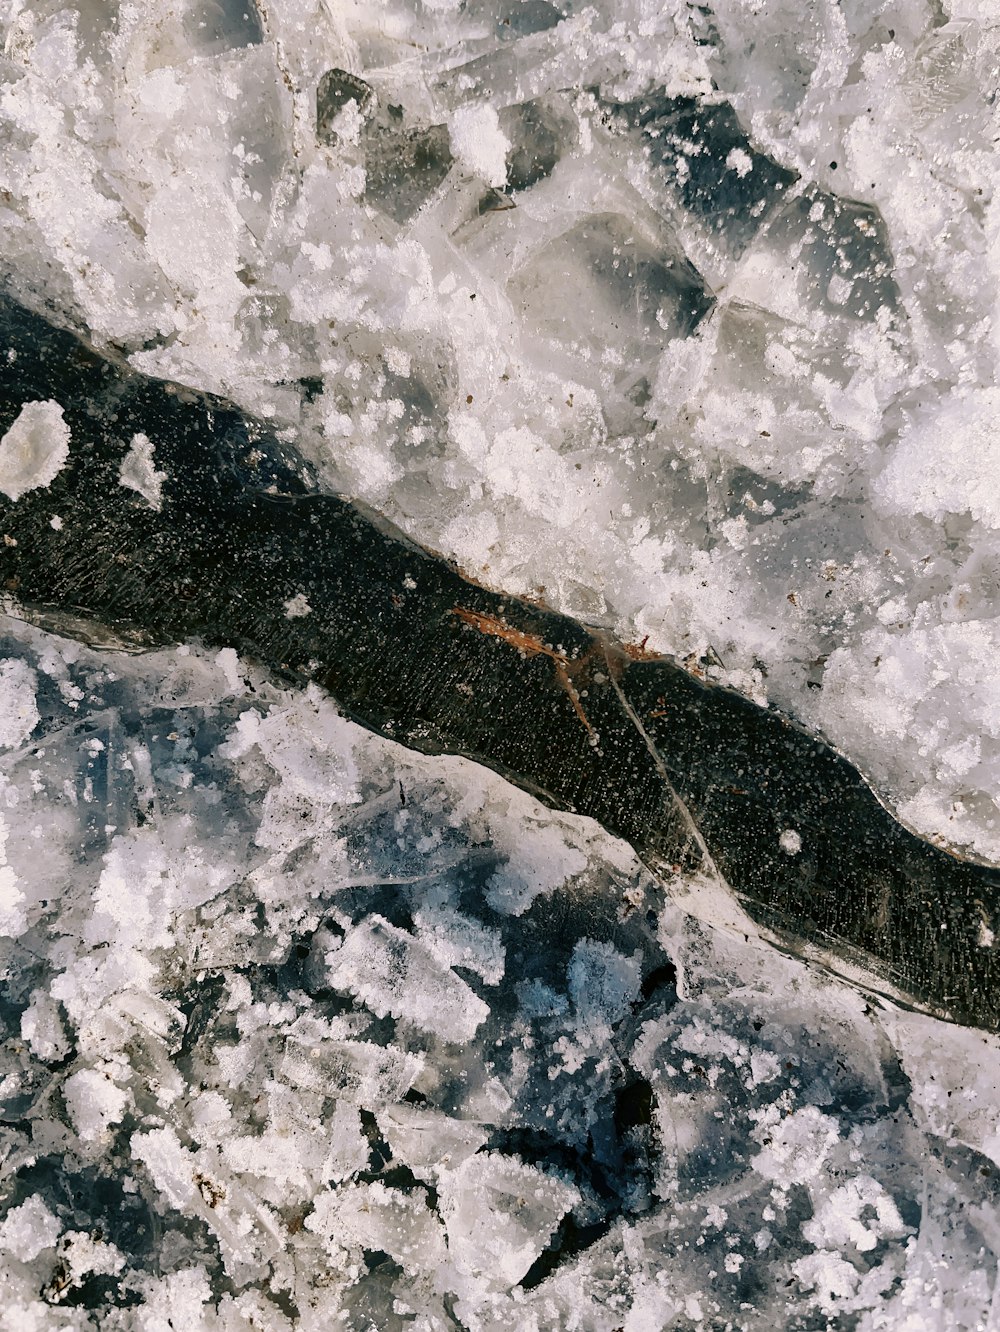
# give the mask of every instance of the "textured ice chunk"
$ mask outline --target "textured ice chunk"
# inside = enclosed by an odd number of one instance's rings
[[[506,159],[510,144],[500,127],[498,113],[493,106],[487,104],[461,108],[454,112],[448,123],[449,139],[453,155],[466,169],[478,175],[489,185],[499,187],[505,183],[507,174]]]
[[[373,125],[365,141],[365,197],[397,222],[404,223],[425,204],[443,183],[452,167],[453,159],[447,125],[439,124],[424,128],[403,128],[391,123]]]
[[[569,993],[576,1010],[581,1029],[590,1033],[607,1033],[629,1010],[629,1006],[638,994],[641,982],[641,956],[627,957],[607,942],[584,939],[575,944],[568,971]]]
[[[804,1183],[817,1175],[840,1136],[836,1121],[813,1106],[806,1106],[768,1129],[769,1142],[753,1160],[753,1168],[760,1174],[784,1187]]]
[[[617,342],[635,352],[663,346],[668,337],[691,331],[713,303],[692,263],[679,251],[646,240],[635,224],[616,214],[598,214],[583,221],[552,242],[512,280],[512,289],[528,319],[550,338],[586,347],[592,355],[606,348],[608,328],[615,328]],[[568,314],[567,298],[572,298],[573,317]]]
[[[753,148],[731,105],[685,97],[673,98],[660,94],[638,100],[620,108],[627,122],[641,128],[648,158],[686,208],[698,217],[736,253],[742,251],[770,211],[795,181],[795,174]]]
[[[510,1288],[526,1274],[563,1216],[580,1201],[579,1190],[563,1181],[499,1153],[482,1153],[468,1158],[439,1184],[450,1252],[459,1263],[490,1287]]]
[[[489,1008],[457,974],[442,966],[432,949],[376,914],[349,930],[342,944],[328,951],[326,959],[326,981],[331,987],[351,993],[380,1016],[390,1015],[407,1021],[448,1041],[468,1041],[489,1014]]]
[[[319,1196],[305,1226],[325,1239],[334,1253],[349,1245],[359,1245],[368,1250],[387,1252],[407,1271],[434,1269],[444,1262],[447,1254],[444,1229],[419,1192],[407,1194],[377,1182],[349,1186]]]
[[[830,1192],[817,1207],[813,1218],[802,1225],[803,1236],[818,1247],[841,1251],[852,1245],[859,1252],[871,1252],[881,1240],[898,1238],[907,1232],[895,1202],[880,1183],[869,1175],[860,1175]]]
[[[0,1225],[0,1253],[9,1253],[20,1262],[31,1262],[40,1252],[54,1247],[62,1229],[61,1223],[41,1198],[33,1197],[9,1211]]]
[[[85,1141],[94,1141],[106,1134],[110,1127],[121,1121],[129,1099],[127,1091],[115,1084],[109,1071],[94,1068],[80,1070],[71,1075],[64,1085],[63,1092],[68,1110],[78,1134]]]
[[[956,391],[941,403],[920,413],[901,434],[882,473],[873,482],[873,496],[887,511],[898,513],[923,514],[939,522],[948,514],[968,514],[991,529],[1000,529],[1000,494],[994,480],[1000,467],[1000,388]]]
[[[394,1154],[416,1171],[429,1173],[435,1176],[442,1171],[452,1171],[481,1148],[488,1140],[489,1133],[482,1125],[418,1107],[401,1104],[388,1107],[379,1117],[379,1126]]]
[[[10,499],[16,500],[31,490],[48,487],[65,465],[69,456],[70,430],[65,421],[62,406],[53,400],[25,402],[16,418],[0,439],[0,491]]]
[[[460,966],[475,972],[489,985],[498,985],[504,974],[505,951],[499,930],[489,928],[450,908],[431,905],[414,913],[414,923],[418,930],[420,940],[442,964],[449,967]]]
[[[227,1140],[222,1149],[223,1158],[234,1171],[276,1181],[283,1187],[292,1186],[307,1191],[333,1180],[342,1180],[365,1168],[369,1158],[369,1146],[362,1133],[359,1113],[356,1107],[346,1102],[339,1102],[330,1116],[324,1121],[304,1115],[293,1098],[276,1088],[270,1094],[270,1123],[259,1135],[237,1134]]]
[[[14,659],[0,662],[0,747],[12,749],[21,745],[31,734],[40,721],[36,700],[37,676],[23,660]]]
[[[534,99],[519,105],[505,108],[499,115],[500,126],[509,144],[506,156],[506,184],[508,189],[515,192],[525,191],[550,176],[563,153],[565,145],[575,137],[575,124],[564,106],[549,99]]]
[[[263,36],[260,20],[254,0],[188,0],[185,9],[185,29],[196,48],[206,52],[223,51],[259,43]]]
[[[6,848],[9,835],[8,824],[0,814],[0,936],[17,937],[26,928],[27,920],[24,909],[27,900],[15,870],[7,863]]]
[[[336,143],[337,139],[336,122],[343,112],[353,103],[357,113],[363,114],[371,107],[374,97],[372,87],[358,76],[345,70],[331,69],[322,76],[317,86],[316,98],[317,134],[321,142]]]
[[[47,990],[39,988],[32,992],[31,1001],[21,1014],[20,1027],[22,1037],[38,1058],[48,1062],[60,1059],[68,1053],[70,1048],[64,1023],[58,1007]]]

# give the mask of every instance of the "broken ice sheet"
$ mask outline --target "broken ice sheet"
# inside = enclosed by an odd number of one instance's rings
[[[0,802],[17,835],[7,841],[9,868],[30,889],[2,948],[8,1038],[0,1054],[5,1148],[0,1251],[9,1308],[23,1326],[63,1327],[70,1310],[139,1332],[164,1308],[187,1326],[380,1326],[550,1327],[685,1326],[712,1319],[751,1329],[833,1320],[845,1326],[897,1326],[932,1298],[950,1325],[976,1325],[990,1305],[1000,1142],[995,1094],[1000,1048],[993,1036],[956,1030],[945,1045],[937,1022],[893,1009],[772,948],[744,918],[717,915],[694,884],[674,902],[623,847],[586,820],[555,814],[464,760],[418,756],[349,723],[321,696],[284,691],[229,655],[170,651],[143,658],[99,653],[8,620],[4,702],[33,698],[38,716],[6,760]],[[106,737],[99,796],[86,797],[96,725]],[[306,837],[259,837],[277,807]],[[82,792],[57,821],[40,817],[66,785]],[[47,864],[59,868],[58,887],[38,896]],[[117,822],[93,828],[89,813],[99,803]]]
[[[997,498],[988,467],[996,365],[996,14],[985,0],[880,5],[564,3],[524,0],[366,4],[181,0],[168,6],[42,0],[5,7],[0,123],[4,276],[154,372],[217,390],[298,435],[329,485],[368,502],[481,579],[643,640],[825,729],[914,827],[997,860]],[[996,1319],[997,1042],[882,1008],[745,936],[673,911],[620,847],[468,768],[375,744],[315,699],[280,692],[235,659],[169,653],[130,663],[12,627],[0,669],[0,881],[5,1033],[1,1068],[3,1316],[12,1327],[364,1327],[977,1327]],[[23,421],[17,487],[59,462],[57,419],[50,410]],[[383,920],[379,989],[327,964]],[[332,69],[348,72],[365,94],[317,121],[317,94]],[[131,472],[136,505],[156,502],[156,440],[150,466]]]

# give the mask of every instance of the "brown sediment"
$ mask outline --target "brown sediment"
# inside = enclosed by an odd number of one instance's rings
[[[515,628],[500,617],[455,606],[452,612],[468,626],[480,632],[500,639],[516,649],[527,657],[543,655],[554,663],[556,678],[569,697],[577,716],[593,742],[597,741],[597,735],[583,708],[580,696],[570,677],[570,670],[580,666],[586,658],[573,659],[546,644],[540,637]]]

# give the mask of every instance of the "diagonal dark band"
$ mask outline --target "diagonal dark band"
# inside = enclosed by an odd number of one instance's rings
[[[27,403],[57,403],[70,436],[69,457],[50,483],[0,501],[0,580],[11,602],[31,609],[64,633],[93,622],[150,645],[190,639],[236,648],[286,679],[319,682],[361,724],[421,751],[459,753],[487,765],[552,806],[588,815],[629,842],[656,872],[697,871],[722,878],[753,918],[785,939],[861,965],[888,987],[959,1020],[990,1028],[1000,1025],[1000,962],[991,937],[1000,931],[1000,871],[963,861],[917,838],[892,819],[857,772],[833,750],[786,718],[727,690],[704,684],[666,658],[645,659],[564,616],[483,589],[361,507],[320,491],[307,465],[263,427],[221,400],[143,376],[115,363],[6,295],[0,295],[0,436],[10,430]],[[138,438],[150,442],[159,479],[158,507],[122,480],[122,466]]]

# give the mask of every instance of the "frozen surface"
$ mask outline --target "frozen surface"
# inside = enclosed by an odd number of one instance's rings
[[[823,729],[916,830],[1000,862],[1000,552],[997,132],[1000,26],[991,0],[591,0],[77,0],[0,2],[0,245],[4,277],[28,300],[48,302],[141,369],[221,392],[293,434],[330,486],[365,501],[475,576],[657,648]],[[357,730],[319,695],[282,693],[229,652],[102,656],[4,620],[0,675],[0,941],[5,1041],[0,1054],[0,1327],[21,1329],[388,1329],[983,1328],[999,1326],[1000,1053],[995,1039],[891,1009],[773,949],[703,884],[654,885],[622,846],[461,761],[421,758]],[[31,403],[0,444],[0,486],[10,495],[50,483],[67,449],[59,403]],[[155,509],[163,480],[151,441],[137,435],[119,479]]]
[[[1000,1162],[1000,1050],[996,1038],[894,1010],[773,949],[736,912],[693,883],[655,884],[627,850],[586,820],[556,814],[465,760],[421,757],[347,723],[320,694],[279,691],[229,653],[101,654],[5,620],[3,702],[23,711],[26,686],[37,701],[36,725],[8,734],[0,765],[6,892],[17,904],[0,922],[7,1037],[0,1053],[2,1140],[0,1244],[4,1329],[405,1329],[907,1328],[987,1328],[996,1315]]]
[[[818,726],[873,778],[889,803],[920,832],[999,859],[1000,720],[981,695],[998,696],[1000,519],[996,482],[998,243],[995,137],[1000,28],[986,0],[797,1],[565,0],[283,0],[279,3],[8,0],[0,9],[0,233],[5,267],[22,290],[49,298],[144,369],[218,390],[296,432],[330,485],[368,502],[483,581],[551,604],[679,657]]]

